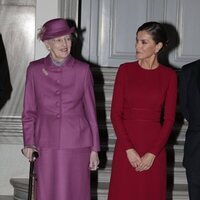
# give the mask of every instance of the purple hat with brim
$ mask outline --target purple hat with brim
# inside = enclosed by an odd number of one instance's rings
[[[62,18],[58,18],[47,21],[44,25],[43,25],[39,33],[38,32],[38,37],[43,41],[51,39],[65,35],[68,35],[74,32],[75,32],[75,27],[69,27],[69,26],[66,20]]]

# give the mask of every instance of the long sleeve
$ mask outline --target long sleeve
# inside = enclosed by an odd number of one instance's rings
[[[165,102],[164,107],[164,121],[158,138],[156,138],[156,140],[151,149],[150,148],[150,152],[154,154],[154,155],[158,155],[160,151],[164,148],[167,142],[169,136],[172,130],[175,118],[176,109],[177,95],[177,78],[176,73],[172,73],[171,79],[170,79],[168,88],[166,94]]]
[[[180,73],[179,80],[179,99],[180,109],[185,119],[186,118],[188,121],[189,119],[189,113],[187,107],[187,86],[188,80],[187,80],[189,76],[185,77],[183,69]]]
[[[30,66],[27,71],[27,73],[25,87],[24,102],[23,106],[22,121],[23,127],[24,145],[26,146],[35,146],[34,135],[35,126],[37,114],[36,97],[35,99],[34,84],[33,76]]]
[[[92,150],[97,151],[98,151],[100,150],[99,137],[98,127],[97,123],[96,112],[96,108],[94,92],[93,85],[93,78],[89,68],[88,69],[86,73],[84,89],[84,107],[87,119],[90,126],[90,127],[92,134],[92,142],[93,140]]]
[[[125,150],[132,148],[133,148],[133,146],[130,140],[123,124],[122,118],[123,116],[124,99],[125,85],[124,76],[125,76],[123,68],[122,69],[121,65],[117,73],[115,81],[113,94],[111,112],[111,119],[116,135],[119,142]]]

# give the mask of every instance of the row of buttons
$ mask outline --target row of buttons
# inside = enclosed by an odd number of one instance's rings
[[[57,113],[56,116],[57,119],[61,118],[61,114],[59,113]],[[60,95],[61,93],[61,91],[60,90],[56,90],[56,95]],[[58,100],[56,103],[57,108],[58,107],[60,106],[60,102]],[[59,86],[60,83],[60,80],[58,79],[57,78],[56,82]],[[56,70],[59,72],[62,70],[59,68]]]

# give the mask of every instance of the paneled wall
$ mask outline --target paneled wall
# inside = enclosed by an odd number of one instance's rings
[[[10,99],[0,111],[0,162],[1,160],[0,169],[0,195],[13,195],[13,189],[10,183],[10,178],[21,177],[19,178],[28,177],[29,163],[21,154],[22,142],[22,131],[21,118],[23,99],[24,86],[25,80],[26,70],[28,63],[34,59],[44,56],[47,52],[43,48],[42,43],[36,40],[35,34],[37,30],[46,20],[60,16],[60,9],[58,9],[61,0],[44,0],[40,1],[32,0],[0,0],[0,31],[6,51],[10,74],[11,83],[13,88]]]
[[[27,164],[28,164],[22,156],[20,151],[22,142],[21,119],[21,115],[23,99],[23,92],[25,77],[26,68],[28,64],[34,57],[35,26],[35,0],[7,0],[5,1],[0,1],[0,30],[5,48],[9,67],[12,90],[11,97],[5,105],[0,111],[0,158],[1,162],[0,169],[0,194],[5,194],[12,193],[12,189],[9,180],[11,177],[24,176],[28,173]]]
[[[10,0],[0,3],[0,30],[6,50],[10,72],[10,76],[13,89],[11,97],[9,101],[5,107],[1,111],[1,115],[8,116],[14,116],[21,115],[22,101],[21,97],[23,93],[23,89],[25,77],[25,73],[26,67],[24,67],[28,65],[29,61],[33,59],[34,55],[35,23],[35,6],[33,0],[25,1],[8,1]]]
[[[122,1],[118,0],[82,0],[82,28],[86,29],[84,36],[84,41],[83,56],[87,59],[96,62],[101,66],[111,66],[118,67],[120,63],[135,60],[135,53],[134,49],[135,41],[135,33],[139,25],[147,21],[155,20],[161,22],[165,22],[171,44],[168,58],[168,63],[173,66],[179,68],[184,64],[200,58],[200,42],[199,38],[200,28],[200,14],[199,10],[200,6],[200,1],[196,0],[186,1],[188,0],[126,0]]]

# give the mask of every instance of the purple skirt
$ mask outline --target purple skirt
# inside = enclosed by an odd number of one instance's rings
[[[39,150],[39,157],[36,161],[35,166],[36,179],[35,183],[36,195],[36,200],[91,200],[90,193],[90,176],[89,163],[91,148],[81,148],[79,149],[66,149],[62,150],[42,149]]]

